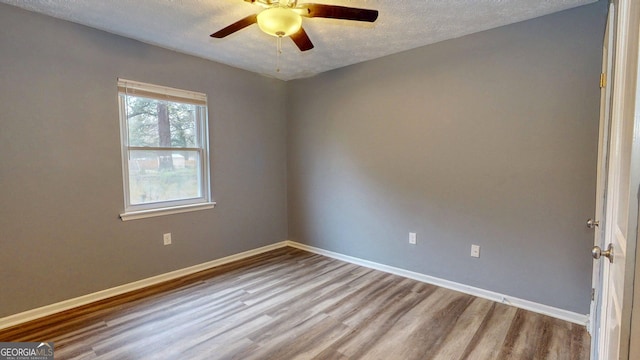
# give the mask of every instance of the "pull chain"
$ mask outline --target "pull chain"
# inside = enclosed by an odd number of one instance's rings
[[[279,36],[277,38],[277,46],[276,51],[277,49],[277,54],[276,72],[280,73],[280,56],[282,52],[281,41],[282,43],[282,38],[283,37]]]

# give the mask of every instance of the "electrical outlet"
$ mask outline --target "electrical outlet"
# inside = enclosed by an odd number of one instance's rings
[[[412,232],[410,232],[409,235],[409,243],[415,245],[417,242],[417,234]]]
[[[471,245],[471,257],[479,258],[480,256],[480,246],[478,245]]]
[[[164,245],[170,245],[172,242],[171,237],[171,233],[166,233],[163,235],[163,239]]]

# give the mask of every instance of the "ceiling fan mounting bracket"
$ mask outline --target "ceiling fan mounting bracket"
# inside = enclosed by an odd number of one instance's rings
[[[297,0],[243,0],[246,2],[263,6],[264,7],[275,7],[273,6],[286,7],[293,8],[298,5],[297,4]]]

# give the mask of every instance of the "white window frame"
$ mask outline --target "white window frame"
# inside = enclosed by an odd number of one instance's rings
[[[124,221],[200,210],[213,208],[216,204],[211,200],[209,158],[209,143],[207,95],[202,93],[172,88],[118,78],[118,92],[122,159],[124,198],[124,212],[120,214],[120,218]],[[129,151],[142,150],[176,150],[181,149],[199,152],[199,165],[200,197],[140,204],[131,204],[130,199],[129,174]],[[197,126],[200,130],[198,133],[200,146],[195,148],[157,147],[137,147],[129,145],[129,135],[128,131],[126,97],[128,95],[199,105],[200,112],[196,118],[198,122]]]

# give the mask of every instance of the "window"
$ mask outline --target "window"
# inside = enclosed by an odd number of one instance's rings
[[[211,202],[209,179],[207,101],[206,94],[164,87],[127,80],[119,79],[118,83],[125,204],[125,211],[120,217],[125,220],[210,208],[215,204]]]

